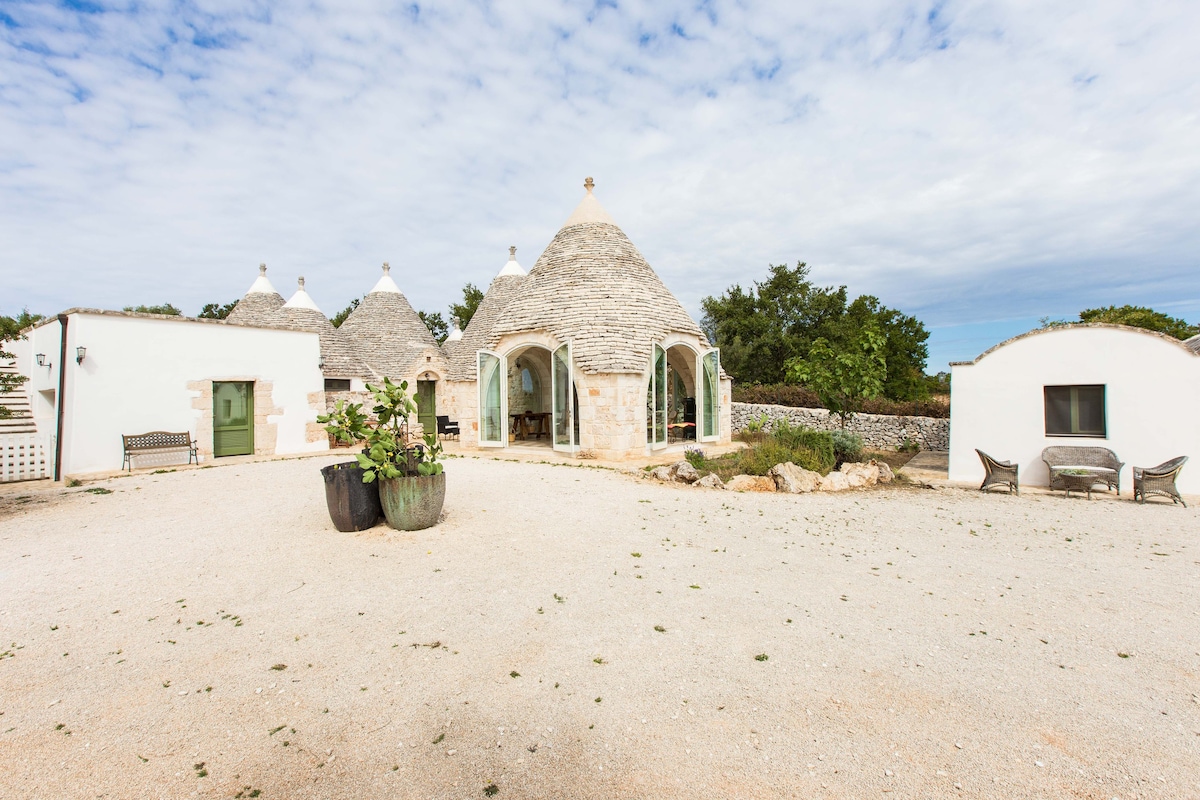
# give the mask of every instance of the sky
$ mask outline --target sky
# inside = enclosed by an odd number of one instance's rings
[[[1200,322],[1200,3],[1179,2],[799,2],[627,0],[400,3],[44,2],[0,1],[0,314],[171,302],[188,313],[242,296],[265,261],[276,289],[290,297],[298,275],[329,317],[374,285],[383,261],[415,308],[444,313],[468,281],[485,288],[513,246],[528,270],[582,197],[584,177],[594,176],[597,197],[687,309],[699,318],[701,298],[764,278],[769,264],[806,262],[821,285],[843,285],[921,319],[931,331],[929,372],[968,358],[1046,318],[1072,319],[1084,308],[1131,303]]]

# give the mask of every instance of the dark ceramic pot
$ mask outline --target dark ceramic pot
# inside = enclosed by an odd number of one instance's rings
[[[322,467],[321,473],[324,478],[327,504],[330,517],[338,531],[349,532],[366,530],[374,526],[383,514],[381,507],[379,489],[376,483],[363,483],[363,471],[355,461]]]
[[[398,530],[414,531],[431,527],[437,523],[443,507],[445,496],[445,472],[437,475],[393,478],[383,478],[379,480],[379,496],[385,518],[391,527]]]

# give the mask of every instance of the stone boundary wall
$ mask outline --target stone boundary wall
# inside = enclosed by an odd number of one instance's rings
[[[902,444],[906,438],[919,443],[921,450],[948,451],[950,420],[945,418],[881,415],[860,413],[851,417],[846,426],[847,430],[861,436],[867,449],[894,449]],[[768,416],[767,431],[777,419],[786,419],[789,423],[817,429],[834,430],[840,428],[840,419],[825,409],[792,407],[775,405],[742,403],[734,402],[732,406],[732,430],[735,434],[744,429],[749,421],[759,419],[764,413]]]

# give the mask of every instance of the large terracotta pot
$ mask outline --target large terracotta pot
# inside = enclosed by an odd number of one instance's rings
[[[328,511],[336,529],[343,532],[367,530],[375,525],[383,515],[378,486],[374,483],[363,483],[363,471],[355,461],[322,467],[321,473],[324,478]]]
[[[445,492],[445,472],[432,476],[382,478],[378,480],[381,505],[388,524],[395,529],[411,531],[429,528],[437,523],[444,504]]]

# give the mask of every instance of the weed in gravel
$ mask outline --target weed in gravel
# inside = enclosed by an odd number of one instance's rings
[[[491,783],[483,788],[483,794],[488,797],[492,797],[499,793],[499,788],[495,783]]]
[[[520,673],[514,670],[509,673],[511,678],[515,679],[516,678],[520,677]]]
[[[269,668],[274,671],[281,671],[286,670],[287,666],[286,664],[278,663]]]
[[[666,631],[665,627],[661,625],[655,625],[654,628],[655,631],[661,633],[665,633]]]
[[[440,733],[433,741],[432,739],[432,744],[438,744],[445,740],[445,733]]]
[[[84,492],[96,495],[106,495],[114,493],[109,489],[101,487],[92,487],[94,488],[85,489]]]
[[[755,656],[754,659],[759,662],[763,662],[768,661],[769,657],[766,653],[762,653]]]

